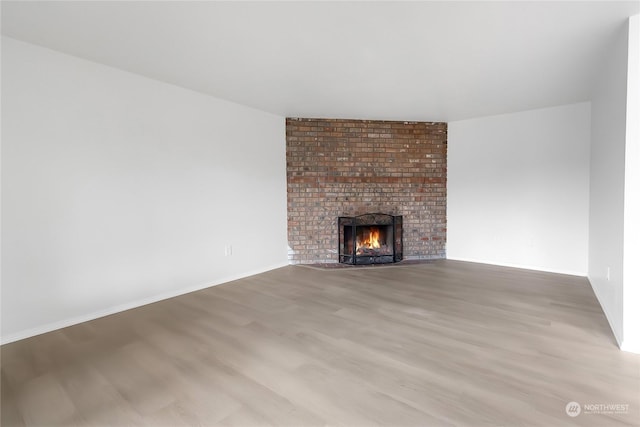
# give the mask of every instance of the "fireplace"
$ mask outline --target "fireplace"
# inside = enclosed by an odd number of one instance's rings
[[[358,265],[392,263],[402,260],[402,216],[397,216],[380,213],[370,213],[352,217],[338,217],[339,250],[339,263]]]

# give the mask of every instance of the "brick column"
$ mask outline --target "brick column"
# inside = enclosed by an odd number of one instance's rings
[[[357,215],[369,212],[380,212],[404,216],[404,259],[432,259],[445,257],[446,231],[446,179],[447,123],[288,118],[286,123],[288,214],[288,238],[291,249],[290,262],[298,263],[337,262],[337,217]]]

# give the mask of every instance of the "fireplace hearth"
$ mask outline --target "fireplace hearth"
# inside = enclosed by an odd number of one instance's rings
[[[402,216],[391,215],[382,213],[369,213],[351,217],[338,217],[339,250],[339,263],[356,265],[394,263],[402,260]]]

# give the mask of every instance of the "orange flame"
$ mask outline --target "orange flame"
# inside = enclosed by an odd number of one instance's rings
[[[370,249],[374,249],[381,248],[381,245],[379,240],[380,236],[380,232],[378,228],[374,227],[370,227],[368,236],[364,238],[364,240],[357,242],[357,250],[360,250],[362,248]]]

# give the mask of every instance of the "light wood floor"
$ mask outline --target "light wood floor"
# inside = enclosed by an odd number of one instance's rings
[[[3,346],[2,351],[2,425],[211,425],[230,426],[277,425],[300,426],[342,425],[347,426],[481,426],[640,425],[640,356],[619,351],[588,282],[584,278],[450,261],[388,267],[323,270],[300,266],[291,266]],[[585,404],[627,404],[629,409],[623,414],[583,414],[571,419],[564,410],[569,401]]]

